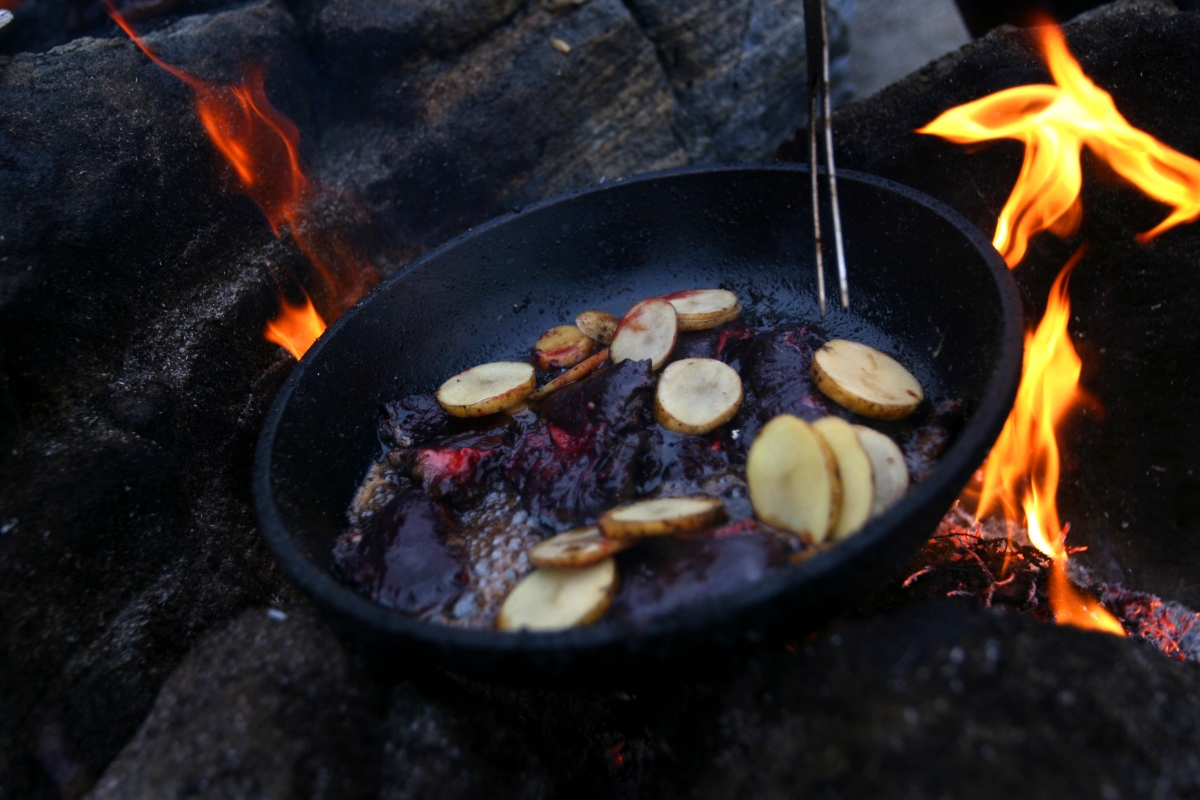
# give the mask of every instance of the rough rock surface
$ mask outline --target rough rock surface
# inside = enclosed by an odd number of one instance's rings
[[[168,680],[143,726],[91,795],[99,800],[195,797],[325,797],[436,798],[467,797],[846,797],[1174,797],[1200,790],[1200,672],[1135,641],[1055,626],[942,600],[889,616],[851,623],[784,651],[756,656],[702,681],[670,675],[627,692],[517,689],[451,677],[404,680],[385,686],[352,657],[309,614],[293,610],[284,622],[255,609],[203,641]]]
[[[309,270],[289,236],[279,242],[202,133],[187,86],[152,63],[109,24],[95,24],[109,39],[78,38],[51,51],[0,57],[0,473],[0,797],[76,797],[91,785],[143,721],[162,682],[203,633],[248,607],[294,599],[254,531],[248,488],[253,441],[266,408],[293,361],[261,339],[264,324],[277,310],[275,283]],[[312,225],[340,225],[349,205],[373,214],[369,253],[385,275],[412,256],[502,211],[605,178],[716,157],[715,146],[688,144],[681,133],[695,113],[676,98],[668,64],[636,17],[617,0],[493,0],[486,2],[324,0],[292,3],[183,0],[175,11],[225,10],[142,23],[148,42],[165,60],[211,82],[237,81],[251,61],[265,66],[267,96],[301,128],[301,148],[313,176],[345,199],[315,210]],[[801,118],[795,103],[776,109],[774,98],[799,92],[800,28],[771,31],[771,56],[756,45],[759,28],[748,22],[744,38],[707,42],[711,29],[688,46],[721,55],[711,85],[736,72],[740,93],[725,92],[716,128],[747,157],[764,158]],[[60,43],[62,2],[28,0],[0,37],[8,53],[40,37],[36,50]],[[799,15],[800,1],[731,0],[695,5],[750,20]],[[680,8],[642,2],[638,8],[669,26]],[[551,36],[570,44],[570,54],[555,49]]]
[[[1014,272],[1031,323],[1040,318],[1053,278],[1081,243],[1089,250],[1071,278],[1072,332],[1084,363],[1083,385],[1101,404],[1082,413],[1068,448],[1065,483],[1060,495],[1064,519],[1073,523],[1069,543],[1091,547],[1081,557],[1097,576],[1200,608],[1200,589],[1193,564],[1200,563],[1200,485],[1194,454],[1200,451],[1200,424],[1183,399],[1200,392],[1200,374],[1190,367],[1200,353],[1200,331],[1193,321],[1200,302],[1200,284],[1190,278],[1200,260],[1200,224],[1181,225],[1143,247],[1133,237],[1154,227],[1168,213],[1085,152],[1081,231],[1066,242],[1044,233],[1032,240],[1030,253]],[[941,199],[989,234],[1021,168],[1022,145],[1008,140],[973,149],[912,132],[951,107],[1008,87],[1051,80],[1029,32],[1004,27],[917,72],[866,101],[849,106],[835,115],[839,167],[872,173],[904,183]],[[1064,27],[1070,47],[1096,85],[1111,93],[1119,110],[1133,125],[1200,161],[1200,134],[1195,99],[1200,93],[1200,73],[1180,53],[1193,51],[1200,38],[1200,13],[1177,11],[1167,3],[1120,2],[1075,19]],[[804,134],[781,147],[781,158],[803,161]]]

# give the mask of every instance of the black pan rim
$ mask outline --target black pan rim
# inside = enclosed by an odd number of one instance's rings
[[[495,218],[470,229],[419,257],[362,298],[327,329],[285,380],[266,415],[256,447],[252,481],[255,512],[262,537],[287,576],[307,595],[338,617],[354,620],[377,636],[488,656],[560,654],[566,651],[584,652],[626,643],[640,643],[704,628],[719,619],[736,616],[777,595],[794,592],[871,547],[943,490],[934,479],[917,485],[901,502],[848,539],[785,572],[767,578],[748,589],[643,623],[606,623],[554,633],[514,633],[454,628],[420,621],[367,599],[314,563],[292,539],[273,500],[270,465],[273,440],[289,400],[316,354],[363,310],[375,294],[459,244],[521,216],[565,203],[581,196],[612,191],[623,186],[690,174],[778,172],[809,173],[806,166],[794,164],[732,164],[682,167],[636,175],[565,193]],[[912,188],[866,173],[842,170],[839,177],[892,192],[931,208],[954,226],[983,256],[998,289],[1003,325],[1000,354],[992,370],[986,394],[956,440],[939,461],[937,472],[952,472],[980,465],[1002,427],[1019,385],[1024,345],[1024,322],[1019,292],[1008,268],[982,232],[951,207]]]

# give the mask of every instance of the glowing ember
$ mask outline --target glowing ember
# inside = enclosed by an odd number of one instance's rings
[[[265,95],[263,69],[252,66],[243,82],[232,85],[212,84],[168,64],[158,58],[110,3],[107,9],[116,23],[153,62],[188,85],[193,92],[198,116],[208,136],[233,169],[241,189],[257,203],[278,237],[285,226],[313,266],[319,279],[318,296],[327,317],[334,320],[379,280],[372,265],[355,254],[354,248],[337,233],[306,222],[306,211],[319,191],[304,174],[299,154],[299,131],[291,120],[274,108]],[[267,327],[265,337],[300,358],[325,328],[325,322],[307,295],[303,306],[293,305],[280,293],[281,312]]]
[[[281,296],[281,310],[279,315],[267,324],[264,333],[264,338],[287,349],[298,361],[324,331],[327,326],[317,312],[311,300],[306,293],[303,304],[293,304]]]
[[[1024,162],[1016,184],[999,217],[993,243],[1011,268],[1017,265],[1026,253],[1029,238],[1045,229],[1064,237],[1076,231],[1081,218],[1079,197],[1082,181],[1080,158],[1084,145],[1150,197],[1175,209],[1159,225],[1137,238],[1144,243],[1174,226],[1200,218],[1200,163],[1170,148],[1144,132],[1132,127],[1117,110],[1111,96],[1089,80],[1069,51],[1059,27],[1048,22],[1036,30],[1055,85],[1029,85],[1008,89],[947,111],[917,132],[940,136],[956,143],[969,144],[1004,138],[1025,142]]]
[[[976,515],[979,519],[996,512],[1013,522],[1023,523],[1034,546],[1052,559],[1049,593],[1052,612],[1057,622],[1124,635],[1122,626],[1099,602],[1074,586],[1066,576],[1068,553],[1065,544],[1066,530],[1059,520],[1056,497],[1060,474],[1060,460],[1057,433],[1065,417],[1085,396],[1079,386],[1081,363],[1067,330],[1070,312],[1068,282],[1071,271],[1083,255],[1080,249],[1058,275],[1051,290],[1045,314],[1035,330],[1026,334],[1024,372],[1013,409],[982,470],[982,483]]]

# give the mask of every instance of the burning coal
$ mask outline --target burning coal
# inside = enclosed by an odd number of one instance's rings
[[[939,136],[964,145],[1005,138],[1025,143],[1024,161],[1017,182],[998,219],[993,244],[1011,268],[1023,259],[1031,236],[1046,230],[1064,237],[1077,230],[1082,214],[1079,197],[1082,184],[1081,153],[1085,146],[1148,196],[1174,209],[1157,227],[1137,237],[1144,243],[1174,226],[1200,218],[1200,162],[1180,153],[1130,125],[1118,111],[1111,96],[1088,79],[1068,49],[1060,28],[1049,22],[1036,30],[1055,85],[1032,85],[1010,88],[945,112],[917,132]]]
[[[260,66],[251,67],[240,84],[224,85],[207,82],[160,60],[110,2],[108,9],[112,18],[150,60],[186,84],[193,91],[198,119],[215,147],[233,170],[241,190],[257,203],[277,236],[286,228],[313,266],[318,285],[317,293],[325,314],[320,313],[306,292],[302,303],[292,303],[280,292],[281,313],[265,327],[264,338],[283,347],[299,360],[325,329],[327,322],[337,318],[379,280],[376,271],[339,232],[326,230],[310,221],[307,211],[321,190],[308,179],[299,155],[300,135],[294,123],[270,104],[265,91],[265,74]]]

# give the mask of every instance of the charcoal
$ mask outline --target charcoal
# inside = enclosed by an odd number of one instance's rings
[[[447,506],[412,488],[401,488],[389,503],[372,515],[359,530],[352,530],[339,538],[334,555],[338,568],[349,581],[364,591],[373,601],[415,615],[440,611],[460,595],[466,582],[464,562],[460,549],[451,543],[456,529]]]

